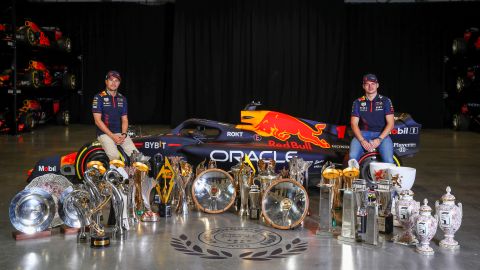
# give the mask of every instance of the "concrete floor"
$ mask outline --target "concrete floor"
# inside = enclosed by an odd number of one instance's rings
[[[55,229],[53,236],[44,239],[16,241],[10,236],[14,229],[9,220],[8,210],[11,199],[25,187],[26,172],[42,157],[75,151],[94,136],[94,126],[72,125],[68,127],[54,126],[45,126],[33,132],[16,136],[0,136],[0,162],[2,187],[0,193],[0,269],[203,269],[399,269],[479,269],[480,237],[478,231],[480,220],[480,209],[478,201],[480,196],[480,134],[471,132],[456,133],[449,130],[423,130],[421,136],[421,151],[414,157],[403,160],[405,166],[417,168],[417,178],[413,188],[417,202],[428,197],[431,207],[445,192],[446,185],[450,185],[457,200],[463,203],[464,217],[463,223],[455,237],[461,245],[461,250],[454,252],[439,250],[438,243],[444,234],[439,230],[431,245],[437,253],[429,258],[415,253],[414,248],[402,246],[387,242],[380,249],[356,244],[343,244],[328,236],[319,237],[315,233],[318,226],[317,206],[318,190],[310,189],[312,215],[306,218],[303,226],[291,231],[276,230],[261,223],[242,219],[232,213],[209,215],[193,212],[188,217],[176,216],[153,223],[140,223],[124,242],[113,242],[110,247],[103,249],[92,249],[86,244],[77,244],[75,236],[65,236]],[[211,230],[222,240],[212,244],[201,237]],[[147,134],[160,132],[158,127],[145,126],[142,131]],[[266,235],[275,241],[266,245],[265,240]]]

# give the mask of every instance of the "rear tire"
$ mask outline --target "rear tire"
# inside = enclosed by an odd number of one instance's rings
[[[466,116],[462,114],[457,114],[459,113],[455,114],[454,113],[452,120],[452,126],[453,130],[458,131],[463,131],[468,130],[470,123],[470,119]]]

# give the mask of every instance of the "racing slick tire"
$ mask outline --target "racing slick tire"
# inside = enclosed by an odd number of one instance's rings
[[[59,49],[67,52],[71,52],[72,46],[70,38],[67,37],[63,37],[57,40],[57,44]]]
[[[453,55],[458,55],[463,54],[465,53],[467,49],[467,45],[465,40],[462,38],[457,38],[453,40],[452,47],[452,51]]]
[[[41,84],[42,85],[41,81],[40,74],[37,70],[30,70],[27,74],[28,81],[31,87],[36,88],[40,88]]]
[[[470,123],[470,119],[466,116],[462,114],[457,114],[459,113],[455,114],[454,114],[452,118],[452,126],[453,130],[458,131],[463,131],[468,130]]]
[[[62,82],[62,86],[70,90],[74,90],[76,87],[76,77],[74,74],[66,73],[63,78]]]
[[[364,154],[359,160],[360,170],[360,178],[363,179],[368,180],[366,181],[371,182],[373,179],[370,174],[370,163],[376,161],[381,161],[381,157],[379,152],[372,152]],[[401,161],[399,157],[394,154],[393,158],[394,162],[395,165],[399,167],[401,166]]]
[[[64,110],[66,111],[61,111],[56,114],[56,123],[59,125],[63,125],[68,126],[70,122],[70,115],[68,110]]]
[[[34,113],[30,111],[27,111],[19,116],[18,124],[24,124],[23,131],[29,131],[33,130],[36,126],[36,124],[37,124],[35,120]]]
[[[109,167],[109,159],[101,145],[97,144],[88,143],[81,147],[77,154],[75,161],[75,174],[77,180],[82,181],[84,173],[86,169],[87,163],[94,160],[102,162],[105,168],[108,169]],[[128,162],[128,158],[126,158],[126,155],[123,150],[119,148],[120,155],[122,161]]]

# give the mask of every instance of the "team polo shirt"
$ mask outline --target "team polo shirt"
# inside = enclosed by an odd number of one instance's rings
[[[96,95],[94,97],[92,105],[92,113],[101,113],[101,119],[110,130],[114,133],[121,133],[121,117],[127,114],[127,99],[121,94],[117,92],[116,96],[109,95],[107,91],[104,90]],[[97,136],[104,134],[97,126]]]
[[[363,96],[355,100],[353,103],[351,116],[359,117],[359,126],[360,130],[365,131],[369,131],[382,132],[386,124],[385,116],[394,113],[394,109],[390,99],[387,97],[377,94],[373,100],[371,101],[366,98],[366,96]]]

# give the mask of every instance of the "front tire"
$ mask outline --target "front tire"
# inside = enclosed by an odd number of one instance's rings
[[[75,171],[76,179],[83,182],[83,176],[86,169],[87,163],[94,160],[102,162],[102,163],[106,169],[109,168],[109,159],[105,152],[101,146],[102,145],[93,145],[90,143],[85,145],[81,148],[77,154],[75,161]]]
[[[462,114],[457,114],[459,113],[455,114],[454,113],[452,120],[452,124],[453,130],[458,131],[463,131],[468,130],[470,123],[470,119],[466,116]]]

